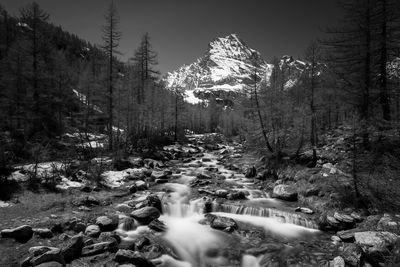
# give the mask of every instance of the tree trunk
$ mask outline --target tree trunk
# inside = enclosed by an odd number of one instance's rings
[[[366,33],[365,31],[366,37],[365,57],[364,80],[364,84],[363,101],[362,110],[363,130],[363,144],[366,149],[369,149],[370,144],[369,141],[369,134],[368,130],[369,120],[369,115],[370,81],[370,75],[371,53],[371,13],[370,0],[367,0],[367,5],[365,17],[366,21]]]
[[[380,39],[381,43],[380,74],[380,85],[381,89],[380,96],[380,102],[382,107],[383,117],[385,121],[391,121],[390,100],[388,93],[387,84],[387,60],[388,62],[387,53],[387,19],[388,21],[387,14],[387,0],[381,0],[382,9],[381,20],[381,37]]]
[[[254,74],[254,91],[256,107],[260,125],[265,142],[266,145],[268,149],[272,154],[274,151],[269,142],[265,127],[263,122],[259,104],[257,93],[257,73],[255,69]]]

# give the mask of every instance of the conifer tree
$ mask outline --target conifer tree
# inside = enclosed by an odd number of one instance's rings
[[[116,61],[115,57],[118,52],[116,49],[119,45],[119,41],[121,37],[121,33],[118,26],[119,22],[119,18],[117,10],[114,1],[111,2],[105,15],[106,24],[102,27],[103,37],[103,47],[104,51],[107,56],[108,60],[108,72],[107,76],[108,98],[108,128],[109,146],[109,150],[113,150],[113,132],[114,114],[113,116],[114,108],[113,98],[114,90],[115,62]]]

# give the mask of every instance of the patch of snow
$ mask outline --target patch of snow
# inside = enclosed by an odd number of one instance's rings
[[[5,202],[1,200],[0,201],[0,208],[5,208],[13,206],[13,204],[6,202]]]
[[[140,174],[146,169],[144,168],[132,168],[121,171],[107,171],[105,172],[101,175],[104,180],[105,184],[111,187],[118,187],[122,186],[125,182],[127,177]]]
[[[104,148],[105,146],[105,144],[97,141],[88,141],[90,142],[85,142],[81,144],[77,144],[77,147],[88,148]]]
[[[83,132],[78,132],[74,133],[66,133],[63,135],[64,137],[73,138],[82,138],[90,140],[97,140],[106,139],[107,137],[107,135],[103,134],[85,133]]]
[[[119,132],[123,133],[125,130],[121,128],[115,127],[117,126],[112,126],[113,131],[115,132]]]
[[[194,93],[195,92],[191,90],[187,90],[189,91],[186,91],[184,97],[184,101],[185,101],[191,104],[198,104],[204,102],[202,99],[196,97]]]
[[[78,182],[72,181],[66,178],[67,177],[62,177],[61,183],[57,185],[56,188],[63,190],[65,190],[69,188],[80,188],[84,186],[84,184],[80,182]]]
[[[12,180],[18,182],[24,182],[28,181],[29,177],[25,174],[21,173],[21,171],[19,170],[12,172],[11,175],[7,178],[10,180]]]
[[[109,157],[99,157],[91,159],[91,163],[94,164],[100,164],[107,165],[112,164],[113,160]]]
[[[90,104],[88,100],[87,99],[86,95],[79,92],[75,89],[72,89],[73,92],[83,104],[84,104],[91,107],[91,108],[99,113],[103,113],[103,112],[98,106]]]
[[[19,27],[25,28],[29,30],[33,30],[32,29],[27,23],[18,22],[17,25]]]
[[[58,162],[43,162],[37,164],[37,173],[37,177],[43,177],[54,174],[59,171],[63,170],[67,167],[64,163]],[[36,164],[28,164],[26,165],[21,165],[14,168],[18,169],[10,175],[9,178],[14,180],[23,182],[28,180],[29,179],[27,175],[26,175],[21,172],[34,172],[35,170],[35,166]]]

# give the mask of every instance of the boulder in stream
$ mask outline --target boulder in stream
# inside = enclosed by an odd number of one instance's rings
[[[96,223],[100,228],[101,231],[112,231],[116,229],[118,227],[119,219],[117,215],[111,215],[109,216],[101,216],[96,219]]]
[[[154,265],[143,256],[143,254],[137,251],[125,250],[119,249],[115,255],[114,260],[115,261],[119,263],[130,263],[136,265],[134,266],[147,267],[154,267]]]
[[[276,185],[273,190],[273,197],[288,201],[296,201],[298,196],[298,195],[297,191],[295,187],[290,185],[278,184],[280,185]]]
[[[107,251],[115,252],[118,248],[118,244],[116,240],[114,239],[112,240],[102,242],[98,243],[97,243],[83,247],[82,252],[82,256],[90,256],[99,254],[103,253]]]
[[[90,225],[86,227],[85,231],[85,235],[86,235],[90,237],[98,237],[100,235],[101,231],[99,226],[97,225]]]
[[[143,224],[148,225],[152,220],[157,219],[160,217],[160,212],[157,208],[153,207],[145,207],[134,211],[130,214],[131,216],[132,217],[140,223]]]
[[[257,171],[255,167],[253,166],[248,168],[247,168],[245,172],[245,177],[248,178],[252,178],[256,177]]]
[[[235,220],[232,219],[227,217],[220,216],[208,214],[209,215],[206,215],[208,220],[210,221],[210,226],[215,229],[222,230],[229,232],[231,232],[236,229],[238,229],[238,226]]]

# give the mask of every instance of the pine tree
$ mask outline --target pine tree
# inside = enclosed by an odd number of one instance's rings
[[[369,148],[369,134],[368,127],[371,123],[371,112],[372,108],[371,101],[371,92],[373,79],[373,75],[371,67],[372,61],[372,41],[373,27],[372,20],[373,16],[372,7],[372,0],[355,0],[353,1],[347,1],[342,4],[345,14],[345,18],[342,26],[332,29],[326,31],[334,36],[324,42],[327,52],[327,56],[326,61],[331,72],[335,74],[347,96],[344,101],[351,99],[350,105],[355,106],[361,119],[361,123],[363,126],[363,142],[365,147]]]
[[[109,115],[108,124],[109,150],[113,150],[113,132],[114,114],[113,116],[114,109],[113,102],[114,86],[115,64],[115,55],[119,53],[116,49],[119,45],[119,41],[121,37],[121,33],[118,27],[119,22],[119,18],[117,10],[114,1],[111,1],[110,5],[105,15],[106,24],[102,27],[103,37],[103,47],[104,51],[108,58],[108,73],[107,77],[108,97],[108,117]]]
[[[307,60],[308,64],[307,68],[305,72],[305,78],[307,83],[307,87],[309,87],[309,104],[311,116],[310,123],[310,141],[313,153],[313,157],[312,159],[311,166],[314,167],[317,162],[317,155],[316,151],[317,143],[317,118],[315,100],[316,91],[319,85],[319,78],[320,74],[318,68],[319,63],[322,59],[320,47],[316,41],[313,41],[306,50],[305,55],[305,59]]]
[[[25,28],[28,38],[31,43],[30,52],[32,59],[32,73],[31,78],[33,94],[33,111],[34,117],[33,122],[34,132],[40,130],[41,122],[40,106],[41,98],[41,85],[39,84],[40,80],[41,73],[40,58],[40,53],[44,46],[43,40],[44,41],[43,31],[44,24],[49,20],[49,16],[46,12],[42,10],[36,2],[33,2],[20,10],[22,23],[24,23],[20,25]]]

